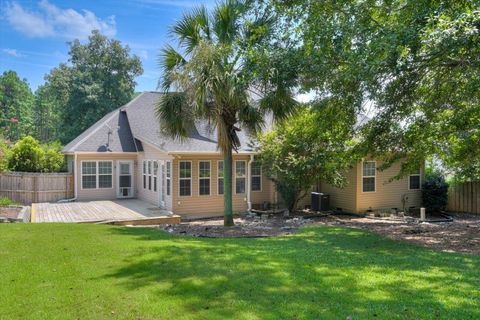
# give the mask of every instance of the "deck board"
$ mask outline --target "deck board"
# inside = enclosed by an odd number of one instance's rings
[[[161,218],[174,217],[171,212],[158,208],[158,210],[151,210],[153,205],[137,199],[130,199],[126,200],[78,202],[62,203],[36,203],[36,213],[35,222],[39,223],[54,222],[70,223],[87,222],[122,221],[132,221],[149,219],[153,222],[162,220]]]

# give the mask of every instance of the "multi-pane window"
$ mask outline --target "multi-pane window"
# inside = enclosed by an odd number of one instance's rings
[[[112,166],[112,162],[110,161],[99,161],[98,164],[98,188],[112,188],[113,184],[112,179],[112,173],[113,171]]]
[[[199,161],[199,195],[209,195],[210,193],[210,182],[211,172],[210,161]]]
[[[375,192],[376,178],[376,162],[374,161],[364,161],[363,163],[362,174],[362,178],[363,192]]]
[[[96,189],[96,162],[94,161],[83,161],[82,164],[82,188],[85,189]]]
[[[217,190],[219,195],[223,195],[224,193],[224,168],[223,163],[225,163],[221,160],[217,162],[217,176],[218,190]]]
[[[421,183],[420,173],[420,169],[419,169],[413,173],[409,176],[409,189],[412,190],[416,190],[420,189]]]
[[[158,168],[158,163],[157,161],[153,161],[153,191],[156,192],[157,190],[157,186]]]
[[[246,161],[241,161],[237,160],[236,162],[235,160],[235,179],[236,193],[239,194],[245,193],[246,171]]]
[[[147,162],[145,159],[143,162],[143,188],[146,189],[147,187]]]
[[[148,190],[151,190],[152,188],[152,161],[149,160],[147,163],[148,182]]]
[[[189,161],[180,161],[179,164],[179,195],[182,196],[190,196],[191,194],[191,190],[192,168],[192,163]]]
[[[113,178],[112,174],[113,170],[113,165],[112,161],[82,161],[82,189],[110,188],[112,188],[113,184]]]
[[[254,191],[261,191],[262,189],[262,168],[259,162],[252,162],[251,167],[251,190]]]
[[[170,192],[171,186],[171,163],[172,162],[168,161],[166,163],[166,195],[169,196],[171,191]]]

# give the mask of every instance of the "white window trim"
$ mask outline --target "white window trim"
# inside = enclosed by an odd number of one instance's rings
[[[113,160],[81,160],[80,163],[80,189],[83,190],[109,190],[114,189],[114,177],[113,173],[114,171],[114,167]],[[95,184],[95,188],[83,188],[83,162],[94,162],[96,163]],[[112,174],[111,172],[112,180],[112,186],[109,188],[99,188],[99,176],[102,175],[108,175],[106,174],[99,174],[99,162],[110,162],[112,167]],[[92,174],[85,174],[89,176],[95,176]]]
[[[217,189],[216,191],[217,195],[222,196],[225,194],[223,193],[219,193],[219,181],[221,178],[223,182],[224,180],[225,176],[221,177],[220,176],[219,163],[223,163],[221,164],[224,165],[224,161],[222,160],[217,160],[217,168],[216,166],[217,172],[217,182],[216,180],[217,185]]]
[[[172,185],[171,181],[172,169],[172,165],[170,160],[166,160],[165,163],[165,196],[170,198],[171,194]],[[169,188],[168,189],[168,184],[171,187]],[[169,166],[170,170],[167,169]]]
[[[156,160],[152,160],[152,192],[158,193],[160,188],[159,187],[159,180],[161,180],[159,176],[160,169],[160,165],[158,161]],[[157,167],[157,173],[155,173],[155,164]]]
[[[153,174],[153,161],[151,160],[147,160],[147,190],[151,192],[153,192],[153,178],[152,180]]]
[[[421,169],[419,169],[419,173],[418,174],[414,173],[416,174],[410,174],[408,177],[408,190],[417,191],[417,190],[421,190],[422,179],[421,176]],[[413,176],[418,176],[419,178],[419,188],[413,189],[411,188],[410,181],[410,177],[412,177]]]
[[[234,168],[235,172],[235,180],[234,178],[235,185],[235,194],[246,194],[247,192],[247,185],[248,181],[247,176],[247,161],[245,160],[235,160],[235,164]],[[236,182],[237,178],[244,178],[245,180],[245,192],[241,193],[237,193]],[[237,172],[236,168],[237,166],[237,162],[244,162],[245,166],[245,173],[244,177],[237,177]]]
[[[178,163],[178,196],[181,197],[192,197],[193,195],[193,186],[192,182],[193,178],[193,164],[191,160],[179,160]],[[191,174],[190,178],[181,178],[180,175],[181,170],[180,169],[180,164],[183,162],[189,162],[190,164],[191,170]],[[183,180],[190,180],[190,195],[180,195],[180,181]]]
[[[377,169],[376,161],[372,160],[365,160],[367,161],[362,161],[362,182],[362,193],[376,193],[377,189],[377,183],[376,185],[377,179],[376,175]],[[375,165],[374,176],[364,176],[364,163],[366,162],[373,162]],[[363,183],[364,179],[365,178],[374,178],[374,191],[364,191]]]
[[[142,189],[144,190],[148,190],[148,183],[147,174],[148,170],[147,165],[147,160],[142,160]]]
[[[211,160],[198,160],[198,195],[203,197],[204,196],[208,196],[212,195],[212,165]],[[204,179],[209,179],[210,180],[209,185],[209,194],[200,195],[200,180],[206,180]],[[209,164],[209,177],[207,178],[206,177],[202,178],[200,176],[200,163],[203,162],[208,162]]]
[[[260,167],[260,175],[253,175],[253,170],[254,169],[250,168],[251,172],[250,179],[251,180],[250,183],[251,184],[250,186],[251,192],[262,192],[263,190],[263,169],[261,164]],[[253,181],[253,177],[260,177],[260,190],[253,190],[252,186]]]

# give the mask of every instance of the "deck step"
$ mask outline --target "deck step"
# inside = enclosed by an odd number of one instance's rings
[[[115,220],[107,221],[101,222],[105,224],[120,225],[148,225],[171,224],[180,224],[181,222],[181,217],[178,215],[172,215],[170,216],[163,216],[147,218],[140,219],[124,220]]]

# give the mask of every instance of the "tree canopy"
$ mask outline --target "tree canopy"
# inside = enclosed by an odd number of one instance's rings
[[[31,128],[32,122],[32,110],[34,103],[34,96],[26,80],[19,77],[15,71],[5,71],[0,77],[0,127],[5,138],[11,140],[15,140],[28,133]]]
[[[267,132],[259,137],[259,147],[260,159],[267,175],[275,184],[287,207],[291,211],[296,209],[298,201],[302,199],[312,187],[321,181],[342,188],[346,182],[345,174],[348,168],[354,163],[353,138],[352,126],[334,120],[339,116],[338,109],[327,106],[316,106],[312,107],[305,107],[300,110],[291,118],[278,124],[275,129]]]
[[[386,1],[362,0],[337,1],[333,0],[318,1],[300,0],[282,1],[273,0],[265,2],[274,6],[284,27],[278,29],[277,37],[289,44],[288,50],[296,57],[294,61],[299,74],[298,81],[302,90],[316,92],[316,100],[333,102],[358,114],[369,112],[375,117],[358,133],[362,140],[362,152],[386,160],[388,164],[403,157],[409,156],[399,175],[408,173],[427,158],[434,157],[442,160],[444,166],[457,175],[470,179],[480,179],[480,14],[477,1],[390,0]]]
[[[69,126],[63,126],[61,140],[64,144],[74,138],[107,113],[112,110],[130,101],[134,93],[135,84],[135,78],[143,73],[140,60],[136,55],[131,56],[129,46],[124,46],[117,40],[107,38],[94,30],[87,43],[83,44],[77,39],[70,43],[69,64],[61,64],[46,76],[46,83],[43,90],[49,94],[50,101],[60,107],[62,123]]]

